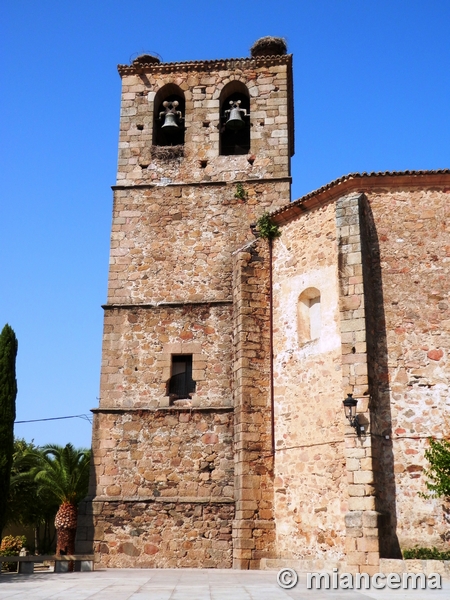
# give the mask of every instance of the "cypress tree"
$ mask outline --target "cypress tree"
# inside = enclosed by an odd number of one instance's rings
[[[6,511],[14,447],[14,437],[15,403],[17,392],[16,369],[16,358],[18,346],[17,339],[13,330],[7,323],[0,334],[0,540],[6,517]]]

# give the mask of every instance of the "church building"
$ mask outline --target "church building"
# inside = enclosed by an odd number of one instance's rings
[[[248,58],[166,63],[148,54],[118,68],[122,83],[118,168],[113,205],[108,297],[105,304],[100,403],[94,411],[92,472],[89,496],[80,507],[77,552],[93,552],[102,567],[195,567],[261,569],[303,560],[316,568],[345,565],[348,571],[378,572],[380,558],[401,558],[401,550],[415,545],[444,548],[449,527],[441,500],[424,499],[427,438],[450,437],[450,170],[348,174],[292,202],[290,160],[294,152],[292,58],[281,38],[263,38],[254,43]]]

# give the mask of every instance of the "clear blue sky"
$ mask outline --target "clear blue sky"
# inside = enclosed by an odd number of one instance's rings
[[[116,68],[144,51],[157,52],[166,62],[248,56],[251,43],[265,35],[285,36],[294,59],[296,153],[293,160],[293,199],[346,173],[358,171],[450,168],[450,2],[443,0],[310,0],[219,2],[161,2],[126,0],[64,2],[19,0],[2,5],[0,49],[2,59],[1,142],[0,328],[8,321],[19,339],[17,421],[87,413],[98,404],[103,309],[106,295],[112,192],[116,170],[120,83]],[[87,421],[77,419],[15,426],[15,434],[39,444],[72,442],[77,446],[90,446],[91,428]]]

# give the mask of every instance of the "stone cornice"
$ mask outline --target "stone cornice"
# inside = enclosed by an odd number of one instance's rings
[[[235,500],[234,498],[223,496],[225,497],[195,497],[175,496],[171,497],[155,496],[148,496],[144,497],[138,496],[96,496],[91,502],[127,502],[168,503],[211,504],[234,504]]]
[[[100,306],[105,310],[122,310],[145,309],[155,309],[169,307],[201,306],[206,305],[226,305],[233,304],[233,299],[209,299],[211,300],[191,301],[165,302],[146,303],[140,304],[127,303],[121,304],[107,304]]]
[[[292,176],[283,176],[281,177],[265,177],[261,178],[255,177],[230,181],[210,181],[172,182],[164,184],[158,183],[139,183],[127,185],[123,185],[117,184],[110,187],[113,191],[117,190],[140,189],[148,189],[170,187],[193,187],[215,186],[219,187],[234,186],[238,183],[253,184],[279,182],[283,182],[292,183]]]
[[[168,406],[166,407],[143,408],[133,407],[102,407],[90,409],[92,413],[117,414],[131,413],[133,412],[138,413],[140,412],[145,413],[168,412],[234,412],[234,406]]]
[[[202,71],[206,72],[222,70],[232,71],[236,69],[248,69],[276,65],[291,65],[292,61],[292,55],[287,54],[285,55],[239,58],[221,59],[200,61],[196,61],[165,63],[138,63],[130,65],[118,65],[118,71],[121,77],[129,75],[148,73],[168,73],[192,71]]]

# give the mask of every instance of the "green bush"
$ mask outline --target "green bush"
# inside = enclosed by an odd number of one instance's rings
[[[428,480],[425,484],[431,494],[421,494],[425,498],[436,497],[443,497],[450,498],[450,442],[446,440],[439,440],[431,438],[429,440],[430,447],[425,452],[425,457],[429,463],[429,468],[425,469],[424,473]]]
[[[408,549],[403,551],[403,558],[406,559],[436,560],[450,560],[450,551],[440,551],[435,547],[429,548],[416,547],[412,549]]]
[[[0,547],[0,556],[18,556],[21,550],[26,544],[26,536],[16,536],[8,535],[3,538]],[[11,572],[16,571],[17,567],[16,563],[3,563],[2,565],[5,570]]]

